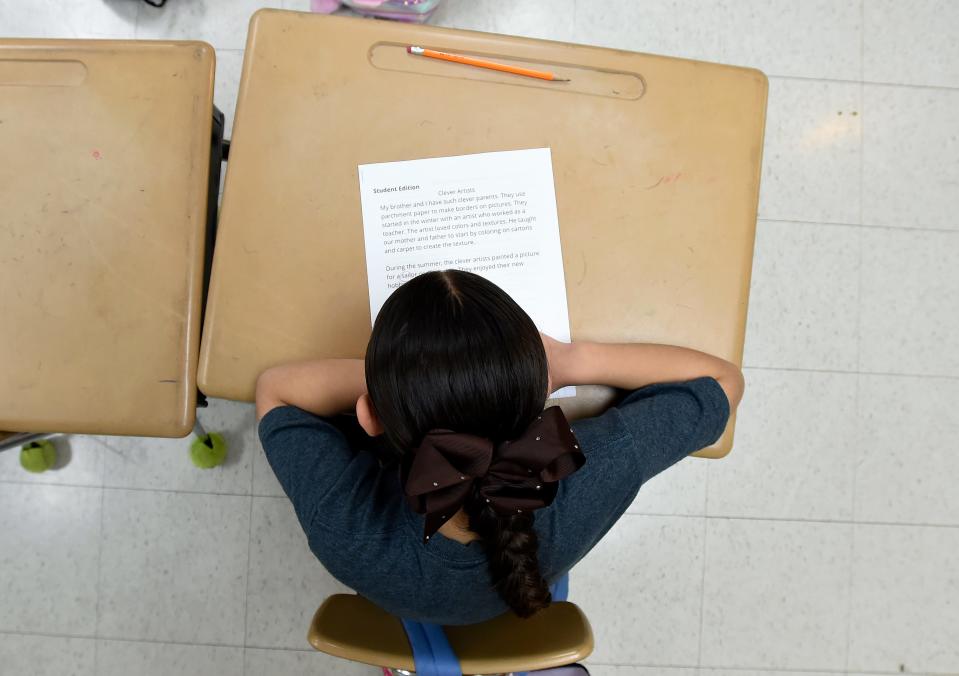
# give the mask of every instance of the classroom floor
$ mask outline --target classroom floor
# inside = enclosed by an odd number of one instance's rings
[[[740,411],[735,450],[724,461],[688,460],[650,483],[621,521],[572,574],[572,599],[585,607],[598,642],[589,663],[595,676],[756,676],[760,674],[958,674],[959,668],[959,226],[959,2],[879,0],[613,0],[591,3],[586,0],[447,0],[435,23],[755,66],[767,71],[770,85],[764,168],[745,358],[747,395]],[[251,406],[216,400],[201,416],[208,428],[225,431],[232,448],[227,465],[207,472],[191,467],[185,440],[71,437],[68,465],[34,478],[19,469],[16,452],[0,453],[0,674],[152,675],[375,674],[374,670],[312,653],[304,638],[311,614],[326,595],[341,589],[314,559],[255,439]],[[0,36],[197,38],[217,48],[216,103],[232,117],[248,17],[264,0],[172,0],[160,11],[135,0],[0,1]],[[288,8],[305,8],[308,0],[281,0]]]

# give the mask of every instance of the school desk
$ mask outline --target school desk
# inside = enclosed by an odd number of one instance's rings
[[[211,139],[214,50],[200,42],[58,40],[0,40],[0,290],[0,429],[29,432],[70,432],[166,436],[182,436],[192,429],[195,413],[197,360]]]
[[[250,21],[198,371],[198,385],[207,395],[251,400],[257,373],[270,366],[292,359],[362,356],[371,329],[357,171],[359,164],[526,148],[551,147],[572,335],[574,340],[666,342],[698,348],[741,363],[757,206],[767,87],[765,75],[755,70],[600,48],[442,28],[262,9]],[[569,83],[555,83],[406,54],[406,45],[416,45],[554,72]],[[572,417],[594,414],[612,400],[609,388],[583,387],[576,398],[561,403]],[[721,440],[703,455],[724,456],[732,444],[732,423]]]

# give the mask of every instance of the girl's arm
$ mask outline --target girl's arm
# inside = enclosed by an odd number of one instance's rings
[[[321,416],[330,416],[354,410],[359,397],[366,392],[364,361],[359,359],[324,359],[282,365],[265,370],[256,382],[256,412],[258,420],[275,407],[291,405]]]
[[[553,390],[566,385],[600,384],[625,389],[636,389],[653,383],[686,381],[706,376],[714,377],[726,394],[732,412],[737,407],[743,395],[744,381],[740,368],[728,361],[696,350],[674,346],[654,344],[610,344],[591,342],[562,343],[544,335],[544,343],[549,361]]]

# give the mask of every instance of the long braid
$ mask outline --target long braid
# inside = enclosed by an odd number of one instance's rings
[[[548,606],[552,600],[547,584],[540,573],[538,562],[538,537],[533,527],[534,517],[532,511],[513,515],[500,516],[483,501],[473,498],[467,502],[465,509],[469,518],[470,529],[482,538],[486,548],[489,567],[496,590],[517,615],[525,618]]]

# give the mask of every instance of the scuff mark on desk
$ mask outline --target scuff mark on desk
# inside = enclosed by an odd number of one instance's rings
[[[671,175],[665,175],[661,176],[657,182],[651,185],[644,188],[646,190],[651,190],[657,187],[662,184],[667,184],[678,181],[683,175],[682,171]]]
[[[162,379],[157,382],[162,383],[173,384],[178,383],[178,380],[174,379]]]
[[[581,285],[585,279],[587,272],[587,264],[585,254],[581,252],[581,256],[583,267],[582,272],[580,278],[577,283],[577,287]]]

